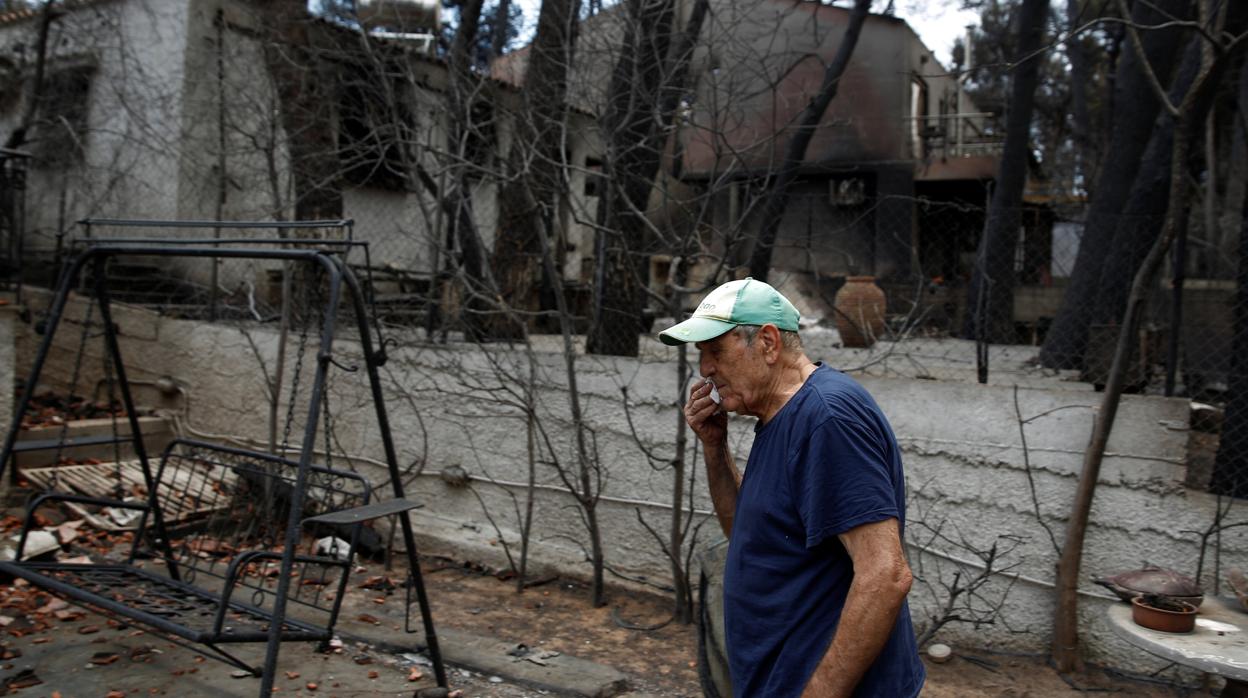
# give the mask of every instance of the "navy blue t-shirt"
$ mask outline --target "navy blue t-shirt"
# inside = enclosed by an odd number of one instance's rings
[[[850,378],[821,364],[769,423],[758,426],[738,498],[724,577],[725,630],[734,695],[738,698],[798,696],[829,647],[852,581],[852,561],[837,536],[860,525],[895,517],[904,528],[905,494],[900,452],[888,422],[870,395]],[[903,604],[887,644],[863,677],[854,695],[905,698],[917,695],[925,680],[925,670],[917,652],[908,605]]]

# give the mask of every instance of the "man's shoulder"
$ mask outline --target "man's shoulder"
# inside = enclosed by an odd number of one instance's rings
[[[875,404],[869,393],[856,380],[844,373],[826,366],[822,366],[811,375],[810,380],[813,399],[807,408],[813,412],[824,411],[828,417],[849,416],[864,407],[874,408]]]

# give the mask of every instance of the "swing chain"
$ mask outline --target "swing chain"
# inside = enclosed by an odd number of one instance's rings
[[[66,403],[66,410],[70,409],[80,380],[82,365],[84,359],[95,307],[95,300],[88,298],[78,350],[70,383]],[[61,465],[64,447],[68,432],[70,417],[68,413],[62,423],[53,460],[54,467]],[[59,487],[59,467],[53,469],[51,483],[53,488]]]
[[[125,497],[124,480],[121,459],[121,443],[118,437],[119,432],[117,408],[118,404],[116,397],[116,379],[113,365],[111,361],[111,351],[106,347],[103,357],[103,371],[108,389],[108,400],[107,407],[110,417],[113,437],[114,473],[115,484],[114,489],[115,498],[123,501]],[[137,435],[131,435],[135,438],[142,438]]]
[[[293,426],[295,407],[299,391],[299,386],[303,363],[307,345],[310,325],[306,312],[299,312],[302,323],[296,355],[296,362],[292,373],[290,393],[284,427],[280,453],[285,456],[288,450],[290,435]]]

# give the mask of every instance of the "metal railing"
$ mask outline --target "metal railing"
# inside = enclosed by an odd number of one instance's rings
[[[1004,137],[995,114],[983,112],[974,112],[912,117],[906,117],[908,140],[911,153],[917,157],[931,156],[964,157],[998,155],[1002,152]]]

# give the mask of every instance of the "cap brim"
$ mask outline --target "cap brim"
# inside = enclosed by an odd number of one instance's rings
[[[707,341],[715,338],[736,327],[735,323],[704,317],[692,317],[659,333],[659,338],[664,344],[675,346],[686,343],[693,343]]]

